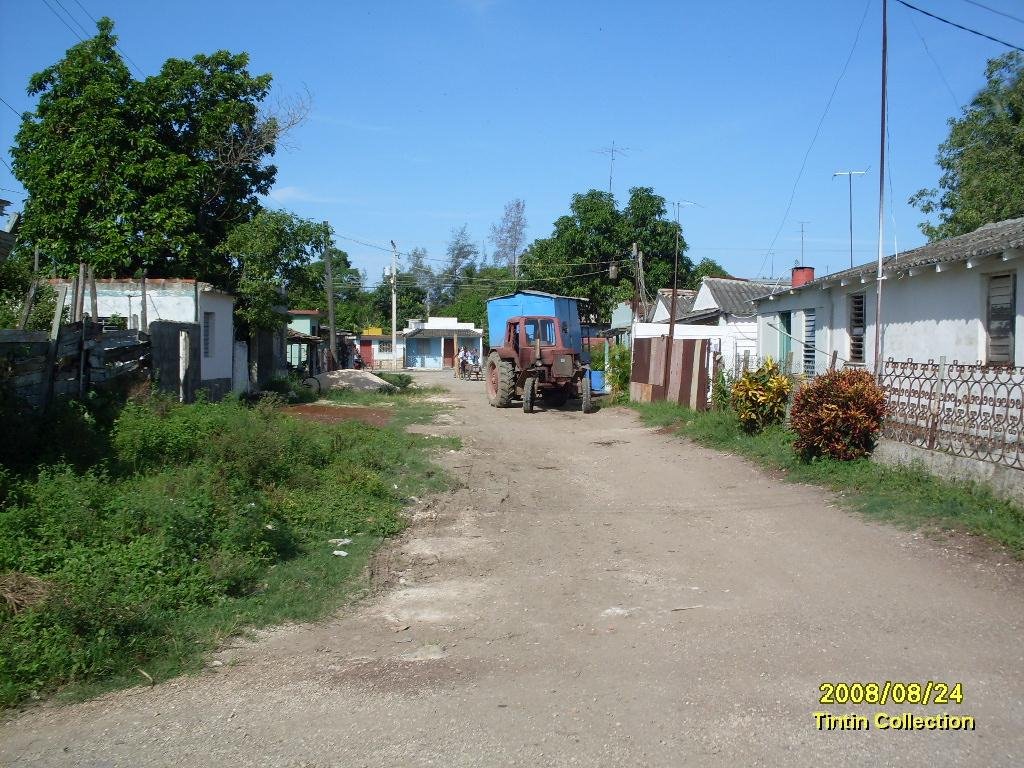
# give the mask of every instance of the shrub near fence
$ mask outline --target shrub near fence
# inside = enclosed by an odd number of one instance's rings
[[[887,397],[888,415],[883,426],[882,435],[892,440],[1024,470],[1024,447],[1022,433],[1024,426],[1024,367],[999,367],[930,361],[921,363],[910,360],[899,362],[889,359],[884,363],[881,383]]]

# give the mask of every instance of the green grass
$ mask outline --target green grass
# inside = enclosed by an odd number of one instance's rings
[[[943,481],[921,468],[887,467],[865,459],[847,462],[825,459],[804,462],[792,450],[793,433],[781,427],[774,427],[756,435],[745,434],[731,411],[695,412],[680,406],[661,403],[631,404],[647,425],[672,429],[698,443],[744,456],[769,469],[779,471],[790,481],[820,485],[839,494],[844,504],[868,516],[907,528],[944,529],[954,528],[984,535],[1005,546],[1019,558],[1024,557],[1024,510],[996,496],[980,485]]]
[[[458,440],[405,433],[404,425],[430,418],[433,407],[414,394],[389,396],[397,417],[384,430],[353,421],[329,426],[286,417],[271,397],[250,409],[236,402],[182,406],[159,398],[126,405],[108,431],[109,455],[87,467],[53,464],[0,472],[0,575],[15,573],[40,580],[48,589],[47,598],[15,613],[0,599],[0,706],[12,706],[30,696],[55,694],[76,699],[115,686],[162,679],[202,666],[202,655],[242,628],[322,617],[363,585],[364,566],[378,544],[405,526],[401,511],[408,497],[451,487],[451,480],[430,461],[437,449],[458,447]],[[332,538],[352,538],[347,557],[333,556]]]

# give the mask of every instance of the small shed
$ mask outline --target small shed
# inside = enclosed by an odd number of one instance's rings
[[[506,319],[518,316],[553,316],[566,323],[568,330],[566,342],[570,348],[582,353],[582,332],[579,311],[579,303],[582,299],[532,290],[522,290],[514,293],[490,298],[487,303],[489,344],[492,348],[502,346]]]

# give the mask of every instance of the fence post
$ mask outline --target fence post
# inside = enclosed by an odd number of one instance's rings
[[[785,365],[784,373],[789,374],[793,373],[792,372],[793,352],[791,349],[787,354]]]
[[[749,350],[745,350],[743,355],[742,366],[742,372],[747,372],[749,367],[749,360],[750,354]]]
[[[68,289],[67,285],[59,285],[57,292],[57,299],[50,331],[49,346],[46,358],[46,363],[41,384],[41,407],[43,411],[48,408],[53,392],[54,367],[56,363],[56,358],[59,333],[63,317],[64,305],[67,297]]]
[[[837,350],[834,350],[831,355],[829,367],[829,371],[834,371],[836,368],[838,352]]]
[[[947,378],[946,356],[940,356],[938,376],[932,384],[929,407],[929,417],[927,443],[928,449],[934,449],[935,445],[939,422],[941,415],[941,400],[944,394],[944,385]]]

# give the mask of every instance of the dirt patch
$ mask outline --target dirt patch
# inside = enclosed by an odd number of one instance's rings
[[[370,425],[380,427],[387,426],[394,414],[391,409],[311,404],[303,404],[286,407],[284,412],[301,419],[330,424],[346,421],[361,421]]]

